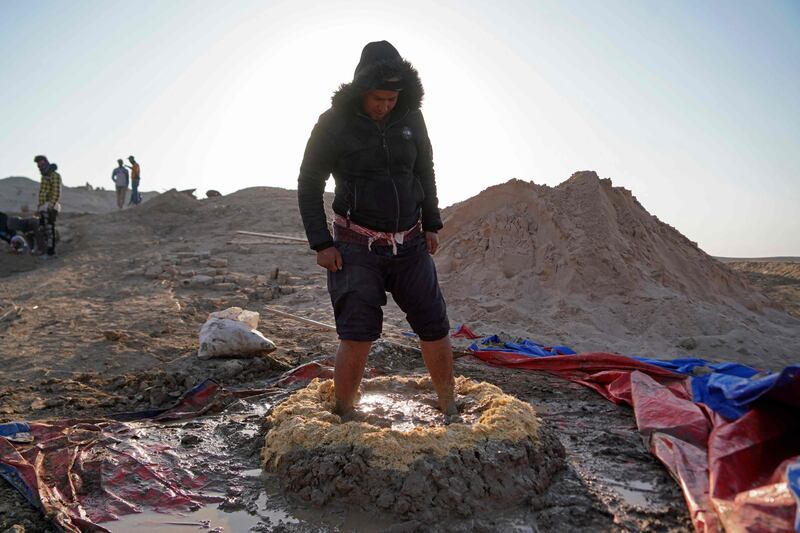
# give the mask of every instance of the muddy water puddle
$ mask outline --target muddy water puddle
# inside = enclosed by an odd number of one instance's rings
[[[290,524],[299,522],[287,514],[276,510],[270,511],[264,510],[256,514],[252,514],[246,511],[226,512],[215,506],[207,506],[196,511],[177,516],[148,511],[133,515],[123,516],[120,520],[102,525],[116,533],[133,533],[145,530],[151,533],[170,533],[203,531],[216,533],[248,531],[264,522],[277,524],[281,523]],[[263,506],[266,502],[266,495],[258,502]]]
[[[366,422],[378,427],[385,427],[400,431],[410,431],[416,428],[425,427],[444,426],[445,418],[436,406],[436,401],[434,395],[414,397],[410,397],[403,393],[385,391],[383,392],[372,391],[363,394],[356,408],[356,420]],[[461,412],[461,422],[469,424],[474,423],[478,418],[476,413]]]
[[[170,515],[149,511],[122,517],[118,521],[101,524],[114,533],[135,533],[145,530],[149,533],[166,533],[199,532],[218,533],[254,531],[255,532],[270,531],[279,526],[287,526],[291,530],[318,530],[332,532],[343,531],[357,531],[367,533],[384,531],[396,522],[380,519],[369,513],[338,508],[321,509],[290,506],[278,495],[270,495],[263,490],[248,510],[227,511],[215,505],[209,505],[195,511],[176,515]]]
[[[617,482],[606,480],[605,484],[609,485],[612,491],[617,493],[621,499],[629,506],[642,508],[648,506],[649,502],[652,498],[654,494],[658,494],[658,488],[654,482],[646,481],[628,480],[624,482]]]
[[[445,425],[445,418],[437,406],[436,394],[431,391],[409,384],[386,384],[378,385],[367,381],[356,408],[355,420],[399,431],[410,431],[416,428],[424,428]],[[456,399],[459,406],[460,422],[467,424],[475,423],[480,416],[473,399],[458,395]]]
[[[130,533],[144,531],[151,533],[210,532],[214,533],[271,531],[281,525],[292,531],[382,531],[394,523],[375,519],[374,515],[333,507],[324,509],[310,508],[288,501],[280,491],[276,480],[264,472],[260,464],[259,454],[263,441],[261,425],[265,416],[274,404],[271,400],[262,399],[254,401],[241,401],[222,414],[166,423],[132,422],[128,424],[133,439],[142,450],[162,450],[156,455],[151,455],[150,459],[173,471],[187,473],[207,480],[203,488],[192,491],[196,496],[218,500],[199,505],[196,510],[170,510],[169,514],[144,507],[140,513],[120,516],[119,520],[104,522],[102,526],[113,532]]]

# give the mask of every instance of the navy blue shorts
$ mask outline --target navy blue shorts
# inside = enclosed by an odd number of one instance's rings
[[[328,289],[333,306],[338,336],[342,340],[373,341],[379,338],[382,330],[383,314],[382,308],[387,302],[386,292],[391,293],[395,301],[404,313],[413,331],[424,341],[436,341],[449,334],[449,323],[445,302],[439,286],[434,262],[427,250],[425,235],[423,233],[408,242],[397,246],[397,255],[393,256],[391,246],[372,246],[371,252],[366,245],[338,242],[334,243],[343,258],[343,269],[335,273],[328,271],[327,276]]]

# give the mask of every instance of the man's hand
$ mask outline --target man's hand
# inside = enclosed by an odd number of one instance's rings
[[[435,254],[439,246],[439,242],[437,233],[433,232],[425,232],[427,248],[430,254],[433,255]]]
[[[336,247],[332,246],[317,252],[317,264],[331,272],[336,272],[342,270],[343,264],[342,256]]]

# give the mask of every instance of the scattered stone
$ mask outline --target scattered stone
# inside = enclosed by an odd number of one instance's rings
[[[150,403],[153,407],[160,406],[170,398],[165,389],[163,387],[159,388],[155,388],[150,391]]]
[[[209,198],[221,197],[222,195],[219,191],[213,190],[210,190],[206,191],[206,197]]]
[[[226,268],[228,265],[228,260],[223,258],[215,258],[209,260],[207,264],[211,267],[218,268]]]
[[[54,398],[45,399],[37,398],[31,403],[30,408],[33,410],[42,410],[51,407],[55,407],[63,404],[62,400]]]
[[[267,287],[256,291],[257,299],[268,301],[275,299],[275,289],[271,287]]]
[[[221,379],[231,379],[237,376],[244,370],[245,366],[243,363],[237,360],[230,360],[226,361],[220,365],[215,373],[216,376]]]
[[[697,348],[698,344],[696,340],[692,337],[688,337],[690,338],[685,338],[680,341],[677,345],[677,347],[682,348],[688,351],[691,351]]]
[[[161,274],[163,270],[161,266],[154,265],[147,267],[144,271],[144,276],[153,279],[157,279]]]
[[[215,290],[223,291],[236,290],[238,286],[234,283],[230,283],[225,282],[221,283],[217,283],[211,286]]]
[[[188,447],[192,447],[197,445],[201,443],[203,439],[199,435],[189,434],[182,437],[181,442],[182,446]]]
[[[199,274],[187,279],[182,280],[182,284],[185,286],[194,287],[207,286],[212,285],[214,280],[212,276],[202,275]]]
[[[117,330],[106,330],[102,332],[105,339],[109,341],[116,342],[127,340],[129,336],[126,332]]]

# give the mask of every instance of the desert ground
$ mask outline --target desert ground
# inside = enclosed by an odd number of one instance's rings
[[[295,191],[261,187],[201,201],[175,191],[150,196],[144,204],[130,209],[66,208],[59,222],[62,239],[54,260],[0,253],[0,422],[101,417],[114,413],[166,406],[202,379],[212,378],[231,389],[255,389],[296,365],[336,353],[336,333],[275,314],[271,308],[328,324],[334,323],[323,271],[304,242],[236,234],[237,229],[303,238]],[[772,371],[796,361],[800,329],[800,271],[795,260],[721,262],[707,255],[686,237],[646,212],[632,194],[591,173],[579,173],[555,188],[511,180],[443,211],[445,225],[436,259],[452,325],[466,323],[480,334],[495,333],[572,346],[579,351],[605,351],[665,358],[689,355],[715,360],[734,360]],[[612,405],[591,391],[551,376],[490,367],[466,354],[456,360],[456,374],[492,383],[535,406],[545,423],[556,429],[568,455],[568,466],[544,499],[483,518],[441,527],[461,531],[689,531],[692,527],[680,489],[641,441],[629,408]],[[299,507],[270,490],[269,480],[236,477],[259,466],[257,451],[264,437],[257,430],[244,435],[234,423],[225,435],[226,472],[218,471],[220,483],[241,483],[244,489],[230,498],[237,504],[215,511],[211,522],[248,515],[224,529],[261,531],[414,530],[414,524],[356,522],[341,508],[324,513]],[[260,331],[278,346],[269,357],[198,360],[198,332],[210,312],[237,306],[261,313]],[[395,373],[425,372],[401,312],[390,300],[384,322],[384,339],[397,344],[376,343],[369,364]],[[51,531],[50,527],[12,488],[0,483],[0,531],[18,524],[27,531]],[[0,196],[0,206],[18,206],[5,195]],[[242,423],[259,428],[256,414]],[[169,431],[186,432],[188,426],[173,426]]]

